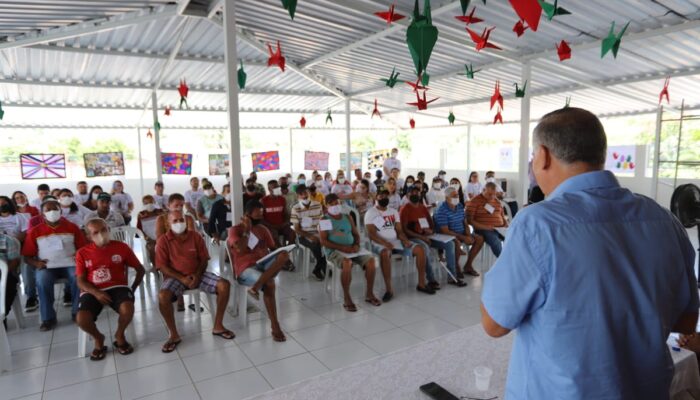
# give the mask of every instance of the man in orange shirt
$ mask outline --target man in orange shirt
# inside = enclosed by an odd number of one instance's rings
[[[496,183],[488,182],[484,187],[482,193],[474,197],[471,201],[467,203],[467,210],[469,221],[474,227],[475,233],[484,237],[484,240],[489,246],[496,257],[500,256],[502,249],[502,244],[503,236],[494,228],[501,227],[508,227],[501,204],[497,197]]]
[[[215,319],[212,334],[229,340],[234,338],[235,334],[223,326],[223,319],[230,293],[230,284],[227,280],[207,271],[209,256],[205,243],[199,233],[188,229],[186,220],[182,211],[171,210],[168,214],[168,221],[170,225],[170,230],[159,238],[156,245],[156,265],[165,277],[159,293],[159,308],[168,328],[170,336],[162,348],[163,353],[169,353],[175,350],[181,339],[177,331],[175,321],[172,304],[185,290],[194,289],[199,289],[204,292],[217,295],[217,301]]]

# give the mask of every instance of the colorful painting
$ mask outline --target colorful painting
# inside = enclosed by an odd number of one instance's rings
[[[617,174],[634,174],[636,163],[635,155],[636,151],[636,146],[632,145],[630,146],[609,146],[607,152],[605,167],[605,169]]]
[[[21,154],[20,156],[22,179],[47,179],[66,178],[66,164],[64,154]]]
[[[362,169],[362,152],[351,152],[350,155],[351,165],[350,170],[358,169]],[[340,168],[345,170],[346,166],[346,153],[340,153]]]
[[[193,154],[177,153],[161,153],[161,158],[162,174],[184,175],[191,175]]]
[[[329,165],[329,158],[330,154],[326,152],[305,151],[305,165],[304,169],[309,170],[328,171]]]
[[[384,160],[390,157],[391,153],[391,149],[387,150],[376,150],[368,152],[367,159],[368,164],[366,169],[370,170],[381,169],[383,166]]]
[[[251,157],[252,159],[253,170],[256,172],[264,171],[279,170],[280,168],[280,162],[279,155],[278,151],[267,151],[269,152],[252,153]]]
[[[84,160],[86,172],[86,177],[114,176],[115,175],[125,175],[125,169],[123,155],[121,152],[109,152],[105,153],[84,153]]]
[[[225,175],[229,170],[230,163],[229,161],[230,159],[228,154],[209,154],[209,175]]]

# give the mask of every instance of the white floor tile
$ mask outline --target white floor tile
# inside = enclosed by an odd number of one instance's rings
[[[161,352],[162,344],[158,343],[154,343],[142,346],[136,346],[133,353],[125,356],[115,353],[114,356],[117,372],[120,373],[170,361],[174,360],[178,358],[178,352],[166,353]]]
[[[236,335],[235,342],[239,344],[262,339],[267,337],[271,337],[271,325],[268,318],[248,322],[247,326],[243,327],[241,323],[237,322],[231,325],[227,325],[228,328],[234,331]]]
[[[311,351],[353,340],[353,337],[335,325],[328,323],[294,331],[289,334],[302,345],[306,350]]]
[[[330,371],[310,353],[303,354],[259,366],[258,369],[268,382],[275,388],[303,380]]]
[[[236,346],[232,346],[184,358],[183,362],[193,381],[196,382],[252,367],[253,365],[241,350]]]
[[[363,361],[374,357],[379,354],[364,344],[357,340],[351,341],[311,352],[318,359],[327,367],[331,369],[337,369]]]
[[[371,313],[366,314],[334,322],[339,327],[354,337],[357,338],[368,336],[377,333],[395,328],[396,326],[381,318]]]
[[[383,305],[372,310],[374,314],[379,316],[397,326],[405,325],[430,318],[431,315],[411,305],[399,302],[392,302]]]
[[[115,374],[116,370],[113,356],[110,351],[105,358],[99,362],[92,361],[88,358],[77,359],[61,363],[53,364],[48,367],[44,389],[49,390],[95,379]]]
[[[0,376],[0,400],[9,400],[41,392],[43,386],[46,373],[46,367],[42,367],[16,373]]]
[[[361,305],[357,304],[358,310],[355,312],[348,312],[343,308],[341,303],[336,303],[332,304],[327,304],[313,309],[324,318],[328,320],[333,322],[338,321],[344,319],[350,318],[367,313],[367,308]]]
[[[106,400],[120,400],[120,394],[118,382],[116,374],[109,376],[77,384],[46,392],[43,398],[45,400],[91,400],[95,399]]]
[[[118,374],[119,384],[123,399],[133,399],[156,393],[187,384],[192,382],[191,381],[184,366],[180,360],[176,360]]]
[[[255,367],[225,375],[212,379],[196,383],[197,390],[203,400],[218,400],[222,399],[233,400],[239,400],[265,392],[271,389],[271,387]]]
[[[17,331],[13,331],[8,334],[8,338],[11,349],[13,352],[30,348],[44,346],[51,344],[53,333],[52,331],[44,332],[40,332],[38,328],[34,329],[25,329],[18,332]]]
[[[177,351],[181,357],[185,357],[235,345],[234,340],[228,340],[214,336],[209,332],[208,332],[182,337],[182,342],[177,346]]]
[[[63,342],[51,345],[51,349],[50,353],[49,364],[54,364],[77,359],[78,357],[78,341],[76,336],[75,340]]]
[[[293,331],[325,323],[329,321],[320,316],[320,315],[310,309],[306,308],[300,311],[286,314],[278,314],[280,319],[280,325],[284,331]]]
[[[29,369],[31,369],[48,365],[50,346],[35,347],[15,352],[12,353],[12,372],[17,372]]]
[[[241,349],[252,362],[256,365],[260,365],[292,356],[306,352],[304,348],[291,337],[288,336],[286,342],[276,342],[271,338],[266,338],[256,341],[245,343],[240,345]]]
[[[421,340],[402,329],[398,328],[395,329],[379,333],[359,339],[362,342],[380,354],[386,354],[402,348],[408,347],[421,342]]]
[[[139,400],[199,400],[200,397],[191,383],[187,385],[171,389],[151,395],[144,397],[139,398]]]
[[[432,318],[413,323],[408,325],[402,326],[402,328],[413,335],[425,340],[430,339],[444,335],[448,333],[459,329],[459,327],[455,325],[438,318],[432,317]]]

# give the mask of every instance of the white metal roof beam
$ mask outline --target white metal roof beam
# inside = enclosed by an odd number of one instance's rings
[[[112,17],[86,21],[78,24],[68,26],[49,29],[37,33],[23,34],[7,38],[6,42],[0,42],[0,50],[9,48],[22,47],[68,39],[115,29],[178,15],[178,5],[167,5],[161,7],[123,14]]]
[[[300,66],[303,69],[307,69],[313,66],[336,57],[343,54],[364,46],[370,43],[398,32],[405,30],[409,24],[410,17],[393,23],[384,29],[369,35],[361,39],[316,58],[305,63]],[[435,17],[455,9],[460,5],[460,1],[451,1],[450,3],[431,11],[432,16]],[[338,3],[348,8],[357,9],[357,7],[352,5],[353,0],[342,0],[333,2]]]

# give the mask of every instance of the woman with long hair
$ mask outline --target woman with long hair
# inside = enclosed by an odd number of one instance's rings
[[[100,193],[104,192],[103,191],[102,187],[98,185],[95,185],[90,188],[89,195],[87,201],[82,206],[94,212],[97,208],[97,199]]]

